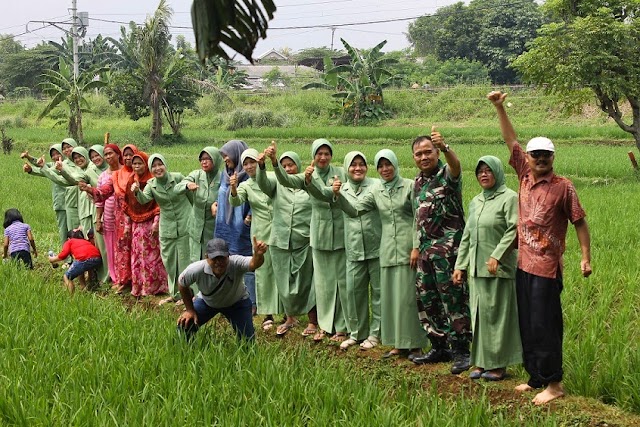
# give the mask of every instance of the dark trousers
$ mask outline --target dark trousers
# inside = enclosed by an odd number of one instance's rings
[[[27,268],[32,269],[33,269],[32,259],[29,251],[25,251],[21,250],[22,251],[17,251],[10,254],[10,256],[13,260],[22,262]]]
[[[524,366],[530,377],[528,385],[534,388],[546,387],[550,382],[560,382],[563,376],[562,361],[563,321],[560,297],[563,287],[560,269],[555,280],[530,274],[518,269],[516,275],[516,285],[520,332],[522,341]]]
[[[253,324],[252,305],[250,298],[241,299],[230,306],[222,308],[215,308],[208,306],[202,298],[197,298],[193,303],[198,319],[199,325],[195,325],[192,321],[186,328],[178,327],[178,329],[186,334],[187,340],[190,340],[199,329],[202,326],[216,315],[220,313],[228,319],[235,332],[238,339],[245,339],[253,342],[255,333]]]

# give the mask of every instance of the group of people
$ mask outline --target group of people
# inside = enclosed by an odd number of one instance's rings
[[[299,155],[291,150],[278,155],[275,142],[260,152],[235,139],[219,148],[205,147],[199,154],[201,168],[187,175],[168,171],[167,161],[161,154],[148,155],[129,144],[121,149],[113,144],[83,149],[69,139],[50,147],[51,163],[24,154],[26,173],[48,177],[53,183],[53,198],[61,239],[69,230],[94,228],[104,268],[98,277],[112,281],[119,292],[129,286],[133,296],[169,293],[167,301],[181,301],[185,307],[177,326],[189,337],[218,312],[228,318],[239,339],[254,339],[253,315],[264,314],[263,329],[275,327],[274,314],[284,313],[286,320],[275,328],[281,338],[298,325],[300,315],[309,319],[301,334],[319,342],[327,338],[345,350],[357,344],[364,351],[382,344],[392,348],[382,358],[406,357],[418,364],[452,361],[451,372],[457,375],[471,368],[470,379],[503,380],[507,366],[523,362],[530,379],[516,388],[521,392],[545,387],[533,400],[538,405],[562,396],[562,262],[568,222],[574,223],[582,253],[581,270],[585,278],[591,274],[589,230],[573,184],[553,171],[555,147],[547,137],[532,138],[523,151],[503,106],[506,94],[495,91],[487,96],[497,110],[502,135],[511,154],[510,161],[520,181],[519,194],[506,187],[503,165],[496,156],[481,156],[474,170],[481,191],[471,200],[465,221],[462,197],[462,172],[459,158],[434,126],[430,135],[414,139],[411,152],[419,172],[415,179],[402,178],[396,154],[390,149],[379,150],[373,162],[380,179],[367,177],[369,161],[360,150],[346,154],[342,167],[333,165],[333,145],[326,139],[316,139],[311,146],[312,163],[303,169]]]

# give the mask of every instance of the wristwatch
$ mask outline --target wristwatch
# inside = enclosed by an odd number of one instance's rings
[[[447,153],[450,149],[450,148],[449,144],[445,144],[444,148],[441,150],[443,153]]]

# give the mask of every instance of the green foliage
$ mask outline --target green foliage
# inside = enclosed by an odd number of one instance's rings
[[[82,117],[83,109],[88,110],[88,104],[85,97],[90,91],[103,87],[108,83],[103,80],[106,69],[104,68],[83,71],[74,79],[73,72],[70,65],[61,57],[58,65],[59,71],[49,70],[44,71],[40,85],[44,93],[51,97],[50,101],[40,114],[38,120],[50,114],[60,104],[65,103],[68,108],[67,112],[68,132],[69,136],[81,143],[84,141],[82,121]]]
[[[192,21],[196,42],[196,49],[201,60],[213,56],[218,56],[225,59],[230,59],[227,52],[222,48],[221,43],[244,56],[248,61],[253,62],[252,55],[259,38],[265,38],[269,20],[273,18],[276,7],[272,0],[224,0],[220,1],[194,0],[191,10]]]
[[[271,111],[256,112],[248,110],[241,110],[234,110],[227,126],[227,130],[236,130],[246,128],[277,127],[281,127],[285,125],[287,120],[286,116],[281,114],[276,114]]]
[[[468,6],[461,2],[440,8],[434,14],[421,17],[409,25],[408,35],[418,55],[436,55],[440,60],[463,59],[470,61],[479,61],[487,67],[492,82],[501,84],[518,82],[518,76],[510,67],[511,62],[525,50],[526,43],[534,38],[537,30],[542,23],[542,14],[534,0],[524,0],[514,3],[507,0],[472,0]]]
[[[118,107],[122,107],[127,114],[133,121],[149,115],[149,104],[145,100],[142,95],[144,91],[144,84],[142,80],[132,73],[126,72],[116,72],[111,75],[109,84],[106,89],[106,93],[111,103]]]
[[[337,50],[333,50],[324,46],[321,47],[307,48],[299,50],[294,56],[294,60],[299,61],[310,58],[323,58],[330,57],[328,58],[339,57],[345,55],[344,51]]]
[[[54,51],[49,45],[39,45],[31,49],[20,50],[20,51],[3,55],[0,61],[0,82],[5,88],[5,92],[12,93],[17,87],[25,87],[34,89],[34,95],[40,94],[38,84],[40,76],[46,70],[50,70],[57,61],[57,57],[53,56]]]
[[[290,77],[284,73],[276,66],[262,76],[263,81],[267,87],[280,86],[291,86],[291,77]]]
[[[552,14],[562,18],[564,22],[555,22],[542,26],[538,37],[531,44],[530,49],[513,63],[527,81],[545,85],[549,91],[557,93],[570,100],[575,97],[576,91],[587,87],[597,96],[599,107],[611,117],[624,131],[632,134],[640,150],[640,64],[640,10],[636,1],[621,1],[613,4],[610,8],[602,6],[599,2],[585,2],[576,7],[563,1],[556,1],[547,6]],[[622,107],[625,102],[629,103],[632,113],[631,124],[626,123]]]
[[[352,47],[343,38],[341,40],[350,57],[350,64],[334,66],[329,57],[324,57],[325,70],[321,81],[304,85],[301,89],[334,89],[338,92],[331,95],[340,101],[342,108],[341,116],[344,123],[351,123],[355,125],[376,122],[387,116],[388,112],[384,108],[383,88],[392,84],[398,77],[388,69],[397,63],[397,59],[385,56],[381,50],[387,42],[386,40],[380,43],[369,51],[362,51]]]

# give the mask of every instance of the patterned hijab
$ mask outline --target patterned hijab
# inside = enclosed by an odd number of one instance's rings
[[[126,192],[129,179],[133,173],[132,167],[124,165],[124,159],[123,162],[123,167],[118,170],[113,172],[112,177],[115,195],[124,196]],[[127,149],[131,149],[135,155],[138,151],[137,147],[133,144],[129,144],[122,148],[122,154]]]
[[[148,155],[142,151],[138,151],[134,155],[132,159],[138,158],[142,160],[144,165],[144,170],[142,176],[138,175],[134,172],[129,178],[125,195],[124,211],[133,221],[138,223],[147,221],[159,214],[160,210],[155,200],[143,205],[139,203],[134,194],[130,189],[133,182],[138,182],[141,190],[143,190],[147,184],[147,181],[153,177],[148,168]]]

